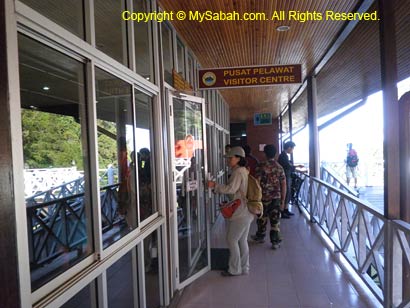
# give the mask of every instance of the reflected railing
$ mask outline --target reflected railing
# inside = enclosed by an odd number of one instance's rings
[[[408,307],[410,300],[409,295],[402,292],[406,277],[401,274],[405,268],[410,269],[410,249],[409,245],[410,233],[410,225],[401,221],[395,221],[389,220],[354,196],[321,180],[302,173],[297,173],[303,182],[298,195],[298,205],[306,210],[311,222],[316,223],[327,236],[334,245],[335,252],[342,254],[362,280],[385,307]],[[386,272],[386,268],[391,269]]]
[[[76,253],[80,255],[88,239],[86,222],[88,214],[86,212],[84,192],[84,178],[67,183],[26,199],[26,206],[29,240],[29,245],[30,263],[32,268],[36,268],[57,258],[62,254],[71,253]],[[103,186],[100,191],[101,204],[102,226],[103,233],[107,231],[117,224],[121,223],[125,219],[117,213],[117,192],[119,184]]]

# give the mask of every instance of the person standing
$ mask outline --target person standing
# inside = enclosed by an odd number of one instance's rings
[[[294,166],[292,161],[289,159],[288,155],[292,154],[295,146],[295,142],[289,141],[284,144],[284,149],[280,155],[279,156],[278,160],[279,164],[283,167],[285,173],[287,186],[285,202],[284,209],[282,212],[282,218],[289,218],[294,215],[293,213],[289,211],[289,204],[291,192],[292,178],[291,179],[292,172],[296,171],[295,170],[295,166]],[[304,167],[303,165],[299,165],[296,167]]]
[[[262,217],[258,218],[257,223],[258,228],[256,234],[251,238],[260,243],[264,242],[267,224],[268,218],[271,226],[270,235],[270,239],[273,249],[278,248],[282,238],[280,232],[280,212],[284,210],[285,200],[287,187],[286,186],[286,179],[284,171],[282,167],[274,158],[276,153],[276,149],[274,145],[266,145],[264,148],[264,152],[266,157],[266,161],[260,163],[256,169],[256,177],[259,181],[262,189],[263,215]]]
[[[230,195],[230,200],[241,199],[240,206],[236,209],[231,218],[226,219],[227,223],[227,231],[226,238],[230,254],[228,270],[221,272],[221,276],[234,276],[249,273],[249,249],[247,241],[250,225],[254,217],[247,208],[246,199],[249,172],[246,168],[245,151],[240,147],[232,147],[226,156],[232,172],[226,185],[216,183],[215,181],[208,181],[208,187],[213,188],[215,193]]]
[[[350,181],[350,180],[353,176],[354,180],[354,188],[357,189],[357,179],[358,163],[359,159],[356,151],[352,147],[352,143],[348,143],[347,145],[348,147],[348,151],[346,159],[346,170],[347,184],[349,187]]]
[[[247,143],[243,148],[245,152],[245,158],[247,162],[247,165],[249,169],[250,174],[255,177],[256,177],[256,169],[259,163],[258,159],[251,154],[252,151],[250,146]]]

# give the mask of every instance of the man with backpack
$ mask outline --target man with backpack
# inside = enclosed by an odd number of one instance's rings
[[[359,161],[357,153],[352,147],[352,143],[348,143],[350,144],[347,144],[348,148],[348,151],[346,159],[346,169],[347,185],[349,186],[350,180],[353,176],[355,185],[354,188],[357,189],[357,177],[358,161]]]
[[[280,232],[280,216],[281,210],[283,211],[285,205],[286,189],[286,179],[284,171],[280,164],[274,159],[276,153],[276,149],[274,145],[266,145],[264,148],[264,152],[266,156],[266,161],[260,163],[256,169],[256,176],[260,183],[262,190],[263,213],[262,217],[258,218],[257,223],[258,230],[252,238],[255,241],[263,244],[265,236],[268,218],[271,226],[270,235],[270,239],[273,249],[278,248],[280,243],[282,240]]]

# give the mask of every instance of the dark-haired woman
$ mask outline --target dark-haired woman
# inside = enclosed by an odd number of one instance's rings
[[[226,237],[228,246],[230,253],[228,270],[222,272],[222,276],[234,276],[249,273],[249,249],[247,239],[249,231],[250,225],[254,217],[248,210],[246,202],[246,197],[248,182],[248,171],[246,168],[245,151],[240,147],[233,147],[226,156],[230,160],[227,160],[232,172],[226,185],[218,184],[213,181],[208,181],[208,188],[214,188],[214,193],[225,194],[229,195],[229,200],[241,199],[241,204],[233,214],[231,218],[227,219],[227,233]]]

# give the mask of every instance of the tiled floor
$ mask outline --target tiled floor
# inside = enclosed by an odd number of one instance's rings
[[[310,307],[314,308],[359,307],[378,307],[366,294],[366,291],[357,291],[349,280],[349,275],[345,274],[332,258],[329,251],[325,247],[316,232],[314,232],[304,217],[297,213],[293,218],[281,221],[281,227],[284,240],[279,250],[272,250],[267,240],[264,244],[257,244],[250,242],[250,256],[251,270],[249,275],[233,277],[222,277],[218,271],[211,271],[186,287],[179,301],[178,308],[255,308]],[[213,231],[214,235],[212,239],[212,247],[224,247],[224,223],[222,219]],[[255,233],[256,226],[254,221],[250,232]]]

